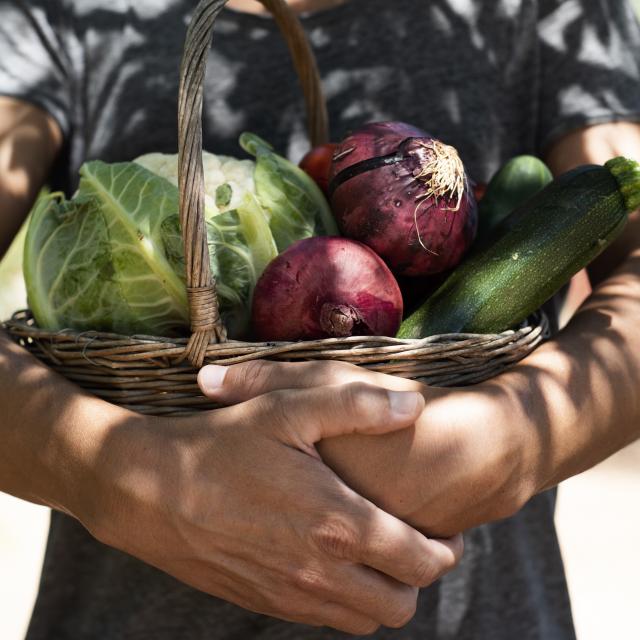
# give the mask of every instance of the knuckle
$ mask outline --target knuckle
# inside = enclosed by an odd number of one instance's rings
[[[361,419],[369,420],[373,419],[386,420],[389,410],[388,393],[384,390],[375,388],[367,384],[360,382],[354,382],[344,386],[343,397],[343,403],[346,414],[351,417]]]
[[[326,361],[322,361],[323,371],[323,375],[329,380],[331,384],[348,384],[369,372],[354,364],[345,362],[328,360]]]
[[[350,526],[341,518],[332,517],[324,520],[312,528],[310,533],[311,539],[317,548],[333,557],[340,559],[349,559],[355,557],[355,552],[358,546],[358,536],[354,529]]]
[[[294,571],[289,578],[289,582],[294,589],[306,593],[314,593],[323,592],[326,588],[326,580],[319,570],[308,567],[304,567]]]
[[[259,391],[263,386],[263,382],[268,378],[270,363],[264,360],[254,360],[241,364],[239,371],[236,371],[237,383],[247,393],[252,394]]]
[[[325,384],[340,384],[344,382],[347,373],[347,368],[353,366],[343,362],[327,360],[309,362],[304,364],[305,368],[304,374],[310,374],[313,369],[315,375],[325,381]]]
[[[285,391],[275,390],[261,396],[257,399],[261,404],[262,413],[268,416],[268,423],[272,426],[276,426],[280,428],[286,427],[289,422],[289,417],[288,404],[289,396]]]
[[[381,625],[376,622],[372,620],[370,621],[365,621],[356,624],[351,628],[346,631],[351,634],[361,636],[367,636],[376,633],[379,629]]]
[[[412,577],[413,581],[413,586],[420,587],[426,587],[433,583],[438,577],[440,572],[437,571],[433,559],[429,556],[425,556],[418,562],[414,568]]]
[[[408,600],[387,613],[387,618],[384,622],[385,626],[393,628],[399,628],[403,627],[411,621],[415,614],[417,609],[417,598],[412,598],[410,601]]]

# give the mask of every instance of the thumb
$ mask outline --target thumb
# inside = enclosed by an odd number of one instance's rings
[[[385,388],[401,391],[420,391],[424,394],[428,388],[424,385],[417,382],[376,372],[351,364],[343,362],[326,360],[299,362],[280,362],[264,360],[252,360],[227,366],[213,365],[203,366],[198,375],[198,384],[203,394],[223,405],[230,405],[245,401],[263,394],[282,389],[296,389],[361,382]]]
[[[309,452],[315,451],[314,444],[322,439],[352,434],[371,435],[380,435],[412,426],[424,408],[425,400],[420,393],[413,391],[394,391],[363,383],[350,384],[301,389],[278,390],[249,401],[244,405],[255,404],[267,429],[274,430],[277,437],[286,443]]]

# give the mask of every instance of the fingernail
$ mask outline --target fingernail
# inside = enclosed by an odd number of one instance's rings
[[[423,399],[421,394],[412,391],[406,392],[388,391],[390,404],[390,408],[392,415],[400,419],[415,416],[419,409],[423,403]]]
[[[198,375],[198,383],[204,393],[215,393],[221,389],[227,372],[227,367],[216,365],[207,365],[201,369]]]

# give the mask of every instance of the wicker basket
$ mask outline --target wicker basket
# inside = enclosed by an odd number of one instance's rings
[[[215,408],[215,404],[201,395],[196,383],[197,372],[202,363],[232,364],[260,358],[294,361],[329,359],[351,362],[378,371],[422,380],[432,385],[453,386],[476,383],[496,375],[531,352],[548,335],[548,321],[541,311],[519,328],[496,335],[457,334],[434,336],[419,340],[401,340],[385,337],[351,337],[288,343],[252,343],[226,340],[226,333],[219,314],[214,281],[210,269],[204,221],[204,185],[202,163],[202,117],[203,85],[207,57],[215,19],[228,0],[202,0],[196,8],[187,34],[181,72],[179,100],[179,173],[180,207],[192,333],[189,340],[151,336],[126,336],[95,332],[47,331],[37,327],[28,311],[19,311],[3,325],[10,335],[42,361],[69,379],[98,396],[137,412],[158,415],[184,414]],[[328,140],[327,114],[316,64],[299,20],[283,0],[261,0],[262,4],[271,12],[287,42],[305,97],[309,135],[312,145]]]

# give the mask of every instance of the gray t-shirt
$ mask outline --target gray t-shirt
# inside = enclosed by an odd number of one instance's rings
[[[305,16],[303,21],[317,56],[328,100],[333,140],[368,120],[401,119],[425,129],[458,148],[472,177],[485,182],[502,162],[517,153],[541,153],[566,131],[591,123],[640,119],[640,30],[628,2],[621,0],[352,0],[336,8]],[[65,134],[65,148],[52,177],[53,187],[73,190],[79,165],[86,159],[126,160],[149,151],[175,152],[178,69],[186,22],[196,0],[0,0],[0,94],[19,97],[40,105],[56,118]],[[40,590],[28,636],[29,640],[121,640],[287,639],[342,638],[344,634],[287,623],[249,612],[196,591],[131,557],[97,543],[76,521],[54,511]],[[465,557],[457,569],[421,593],[417,616],[402,630],[382,630],[374,637],[441,640],[570,640],[574,638],[568,594],[553,524],[554,493],[536,496],[514,517],[467,532]],[[244,130],[254,130],[296,161],[307,148],[300,92],[283,43],[271,19],[226,11],[219,17],[205,88],[205,148],[238,156],[237,135]]]

